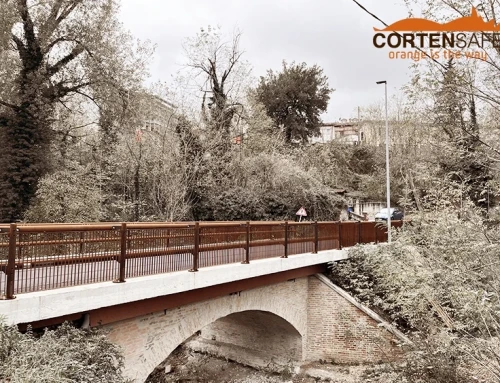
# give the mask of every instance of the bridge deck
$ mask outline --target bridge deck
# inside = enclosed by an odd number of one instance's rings
[[[316,253],[297,254],[286,258],[269,258],[256,260],[244,265],[236,263],[200,268],[198,272],[181,271],[131,278],[124,283],[102,282],[20,294],[16,298],[0,302],[0,316],[5,318],[8,324],[31,324],[37,329],[56,323],[61,323],[65,320],[77,320],[89,313],[91,325],[103,324],[139,315],[143,315],[213,298],[219,296],[233,294],[241,291],[318,273],[324,271],[327,263],[347,258],[346,250],[327,250]]]

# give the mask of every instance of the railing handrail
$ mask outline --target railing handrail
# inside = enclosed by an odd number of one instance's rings
[[[266,246],[274,248],[269,252],[285,258],[300,251],[316,253],[321,250],[340,249],[360,243],[381,242],[386,240],[386,229],[376,222],[334,221],[306,221],[300,222],[278,221],[210,221],[206,222],[142,222],[66,223],[0,224],[0,298],[7,299],[14,299],[16,292],[34,291],[62,287],[57,282],[58,278],[70,278],[69,285],[86,283],[79,280],[89,280],[89,275],[76,275],[73,269],[59,275],[57,270],[52,270],[52,282],[41,283],[24,278],[16,278],[16,272],[32,268],[91,264],[84,267],[87,273],[92,273],[92,266],[100,262],[117,262],[117,268],[105,269],[103,273],[115,273],[114,282],[124,282],[128,269],[130,277],[160,272],[153,260],[157,257],[182,256],[188,254],[192,257],[189,271],[196,272],[199,267],[221,264],[218,259],[200,258],[200,254],[210,252],[244,251],[244,258],[241,263],[246,264],[252,260],[251,249],[262,249],[265,258],[269,257]],[[392,226],[401,226],[403,221],[393,221]],[[1,272],[5,273],[5,287],[3,285]],[[143,274],[134,273],[137,268],[141,269]],[[228,263],[234,262],[235,254],[232,261],[221,261]],[[280,245],[284,250],[279,253]],[[153,271],[149,271],[148,267],[153,267]]]

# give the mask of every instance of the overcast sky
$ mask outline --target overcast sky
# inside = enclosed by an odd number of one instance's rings
[[[382,27],[379,23],[350,0],[144,0],[122,0],[121,18],[126,29],[142,40],[149,39],[158,46],[151,67],[153,80],[170,81],[172,75],[178,71],[183,60],[182,43],[186,37],[195,36],[201,27],[220,25],[225,33],[231,34],[235,27],[242,31],[241,45],[247,59],[253,67],[253,76],[265,75],[267,69],[280,69],[282,60],[304,62],[310,65],[317,64],[322,67],[329,80],[330,87],[336,89],[331,98],[328,112],[323,117],[323,121],[336,121],[341,118],[356,117],[356,108],[383,101],[383,87],[374,83],[379,80],[388,80],[390,94],[397,92],[409,79],[409,60],[389,60],[387,49],[378,50],[372,45],[373,27]],[[358,0],[367,8],[389,24],[408,16],[402,0]]]

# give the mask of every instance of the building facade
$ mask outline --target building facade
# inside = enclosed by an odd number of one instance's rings
[[[175,114],[176,106],[168,101],[160,97],[148,94],[142,94],[140,100],[140,107],[141,121],[140,130],[151,132],[161,132],[174,125],[176,117]]]
[[[360,143],[363,138],[360,130],[360,126],[358,120],[352,119],[354,120],[343,120],[338,122],[330,123],[325,123],[320,126],[320,136],[311,138],[311,144],[321,143],[325,143],[333,141],[337,141],[342,142],[347,144],[356,145]]]

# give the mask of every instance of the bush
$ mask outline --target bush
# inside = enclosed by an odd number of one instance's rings
[[[100,204],[101,194],[97,185],[97,179],[85,168],[77,165],[72,169],[61,170],[46,176],[41,179],[36,193],[36,196],[29,209],[25,214],[25,220],[29,222],[96,222],[100,220],[101,216]]]
[[[483,336],[493,332],[500,320],[500,298],[497,293],[500,289],[500,265],[497,260],[500,249],[500,244],[492,241],[491,235],[480,222],[464,221],[446,212],[442,214],[434,213],[432,221],[424,220],[416,220],[395,235],[395,240],[391,246],[359,246],[350,250],[350,260],[333,266],[331,275],[335,281],[367,303],[383,310],[401,324],[406,323],[405,327],[427,332],[439,327],[449,319],[453,324],[453,329]]]
[[[469,220],[459,219],[451,210],[433,214],[432,220],[417,219],[396,233],[392,245],[358,246],[349,250],[350,259],[331,266],[330,278],[361,301],[396,323],[412,337],[415,343],[415,349],[407,354],[404,365],[398,372],[405,382],[426,383],[462,383],[474,381],[500,382],[500,348],[495,343],[500,332],[500,288],[498,255],[500,250],[496,229],[487,229],[474,213],[468,212]],[[490,374],[484,380],[472,378],[483,373]]]
[[[19,333],[16,327],[0,323],[0,381],[7,381],[13,383],[124,383],[128,381],[122,376],[123,358],[118,347],[110,342],[100,330],[83,330],[75,328],[67,323],[54,330],[47,330],[39,337],[30,332],[23,334]]]
[[[316,177],[298,166],[292,158],[276,154],[263,154],[258,157],[248,158],[242,161],[236,159],[226,164],[222,172],[218,172],[219,177],[223,172],[224,176],[217,180],[206,179],[202,181],[206,186],[202,191],[200,200],[196,202],[194,210],[196,219],[201,220],[294,220],[296,211],[303,205],[309,213],[309,219],[326,220],[338,219],[344,200],[328,187],[319,182]]]

